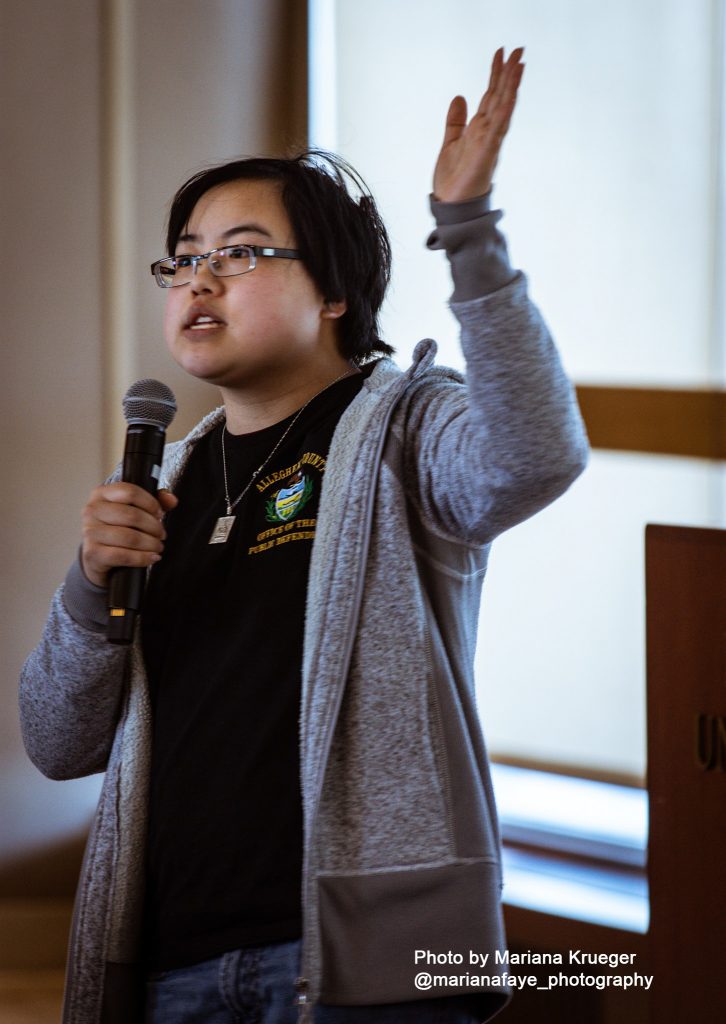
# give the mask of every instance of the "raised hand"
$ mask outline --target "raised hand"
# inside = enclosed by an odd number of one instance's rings
[[[483,195],[490,190],[503,139],[509,127],[524,67],[520,60],[524,51],[521,47],[514,50],[505,63],[503,47],[497,50],[493,59],[489,84],[471,121],[467,122],[467,103],[463,96],[457,96],[452,100],[447,114],[444,140],[434,171],[433,192],[436,199],[453,202],[461,201]]]

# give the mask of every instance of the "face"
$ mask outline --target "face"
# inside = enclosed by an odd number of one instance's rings
[[[198,265],[192,283],[168,290],[164,326],[166,341],[173,358],[189,373],[225,389],[265,386],[291,378],[327,358],[338,359],[333,321],[344,311],[344,304],[327,305],[301,260],[259,256],[254,270],[242,276],[214,277],[205,261]],[[244,243],[295,249],[296,243],[277,183],[268,181],[237,181],[215,187],[200,198],[177,244],[175,255],[204,253],[226,245]],[[199,317],[212,318],[212,322],[197,322]]]

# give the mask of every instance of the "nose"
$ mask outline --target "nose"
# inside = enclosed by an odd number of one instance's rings
[[[214,275],[209,268],[207,257],[194,261],[193,270],[193,274],[191,282],[191,288],[194,294],[210,293],[215,294],[223,290],[222,278]]]

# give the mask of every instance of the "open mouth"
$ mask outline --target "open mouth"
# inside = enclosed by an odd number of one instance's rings
[[[193,322],[187,325],[187,329],[200,332],[211,330],[223,326],[222,322],[206,315],[202,315],[196,318],[195,318]]]

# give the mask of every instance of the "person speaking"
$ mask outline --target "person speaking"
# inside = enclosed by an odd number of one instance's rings
[[[521,272],[512,268],[491,200],[492,178],[513,111],[523,70],[520,48],[493,57],[488,87],[471,118],[460,95],[450,104],[429,202],[435,224],[426,245],[448,255],[467,375],[435,365],[435,342],[420,341],[408,370],[398,368],[377,324],[390,274],[391,246],[373,198],[355,171],[340,157],[311,150],[287,159],[255,157],[204,169],[181,186],[170,207],[166,252],[150,269],[166,296],[164,331],[171,357],[189,374],[218,388],[223,402],[183,439],[166,447],[157,497],[116,474],[92,492],[84,508],[81,553],[54,599],[44,635],[22,671],[21,712],[26,750],[41,771],[57,780],[106,772],[80,882],[69,951],[64,1024],[165,1024],[434,1022],[466,1024],[488,1020],[508,1001],[505,967],[426,984],[415,954],[503,950],[499,834],[485,746],[475,707],[473,661],[480,592],[492,540],[562,495],[586,464],[587,444],[573,389]],[[121,565],[149,570],[143,608],[130,647],[107,643],[109,573]]]

